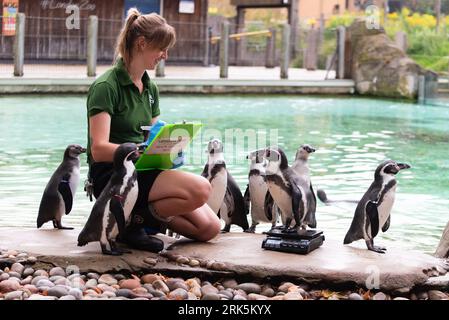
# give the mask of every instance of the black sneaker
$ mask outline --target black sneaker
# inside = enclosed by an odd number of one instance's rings
[[[155,237],[147,235],[147,234],[143,228],[133,228],[126,231],[125,235],[120,240],[120,242],[127,244],[130,248],[157,253],[164,249],[164,242],[161,240]]]

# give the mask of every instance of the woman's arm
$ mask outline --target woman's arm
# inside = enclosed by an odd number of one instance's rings
[[[157,117],[153,117],[151,121],[151,125],[154,125],[157,121],[159,118],[159,116],[155,116]]]
[[[117,148],[118,148],[118,144],[109,143],[110,127],[111,119],[110,115],[106,112],[101,112],[91,117],[90,116],[89,120],[91,147],[92,156],[95,162],[112,162],[114,153]]]

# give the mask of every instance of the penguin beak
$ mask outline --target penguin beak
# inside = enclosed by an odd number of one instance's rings
[[[309,153],[313,153],[317,150],[314,148],[308,148],[307,152],[308,151]]]
[[[80,153],[84,153],[88,150],[86,148],[80,148]]]
[[[405,163],[398,163],[397,165],[399,169],[400,170],[412,168],[411,167],[409,164]]]

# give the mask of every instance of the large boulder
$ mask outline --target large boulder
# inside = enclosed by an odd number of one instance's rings
[[[364,19],[357,19],[347,30],[347,39],[350,43],[351,61],[351,75],[355,82],[357,93],[364,95],[372,95],[386,97],[414,99],[418,96],[418,84],[420,75],[424,75],[427,81],[437,81],[437,74],[431,71],[424,69],[406,55],[386,34],[384,28],[374,29],[368,29]]]

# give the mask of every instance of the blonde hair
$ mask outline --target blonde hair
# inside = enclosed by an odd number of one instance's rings
[[[167,23],[165,19],[156,13],[152,13],[143,15],[135,8],[130,8],[127,13],[126,21],[118,37],[116,49],[116,57],[122,57],[126,65],[128,65],[131,57],[131,51],[134,45],[135,40],[140,36],[144,36],[150,46],[163,50],[169,49],[175,44],[176,38],[175,29]]]

